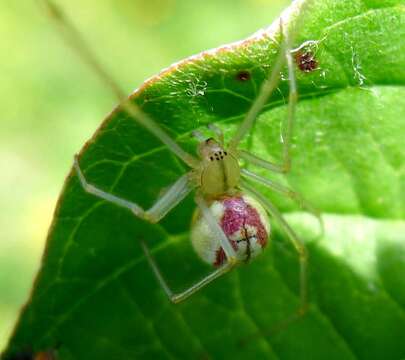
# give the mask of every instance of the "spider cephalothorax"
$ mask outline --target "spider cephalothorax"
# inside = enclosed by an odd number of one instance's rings
[[[240,175],[240,168],[237,158],[228,149],[228,151],[218,142],[214,138],[210,138],[201,142],[198,147],[198,151],[202,161],[200,166],[196,171],[197,180],[199,184],[202,194],[207,197],[212,198],[229,193],[233,193],[236,187],[239,183]]]

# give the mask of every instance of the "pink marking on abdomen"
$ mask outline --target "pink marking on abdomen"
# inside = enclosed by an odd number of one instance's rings
[[[266,247],[268,235],[257,210],[245,202],[242,197],[228,197],[221,201],[225,209],[220,225],[228,239],[232,235],[239,231],[244,230],[246,225],[254,226],[257,230],[257,241],[262,247]],[[226,255],[222,247],[217,250],[216,256],[216,260],[214,264],[216,266],[222,265],[226,259]],[[230,240],[232,246],[237,252],[237,242]]]

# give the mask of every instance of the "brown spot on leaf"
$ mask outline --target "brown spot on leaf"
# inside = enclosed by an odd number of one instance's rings
[[[215,261],[213,265],[216,267],[222,266],[226,259],[226,255],[222,247],[220,247],[216,252],[216,257]]]
[[[318,63],[313,52],[309,50],[303,51],[304,50],[300,50],[296,52],[295,56],[295,60],[300,70],[304,72],[311,72],[317,69],[318,67]]]
[[[246,81],[250,80],[251,76],[250,72],[246,70],[242,70],[244,71],[239,71],[236,76],[236,79],[240,81]]]

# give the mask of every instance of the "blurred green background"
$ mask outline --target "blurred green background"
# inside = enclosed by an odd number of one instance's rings
[[[73,155],[93,133],[104,118],[115,106],[116,100],[91,71],[66,46],[47,18],[39,1],[0,1],[0,110],[0,302],[0,350],[4,347],[20,308],[28,297],[33,279],[38,268],[47,232],[60,189],[72,163]],[[81,30],[104,64],[128,94],[148,78],[174,62],[201,51],[244,38],[259,29],[268,26],[291,1],[285,0],[120,0],[86,1],[71,0],[58,2]]]

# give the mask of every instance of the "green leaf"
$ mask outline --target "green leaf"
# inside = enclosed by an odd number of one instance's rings
[[[293,149],[293,170],[287,177],[274,177],[299,191],[321,211],[326,225],[326,234],[320,238],[317,221],[289,200],[260,187],[262,192],[274,201],[306,244],[310,253],[309,278],[310,313],[270,336],[267,331],[296,311],[298,304],[298,258],[282,231],[274,223],[271,246],[257,260],[228,274],[179,305],[172,305],[158,284],[142,253],[138,240],[146,240],[170,285],[176,291],[182,290],[212,270],[197,258],[188,239],[193,202],[190,196],[158,225],[147,224],[124,210],[84,193],[73,171],[67,178],[50,232],[42,266],[29,301],[22,313],[4,356],[8,358],[28,348],[35,352],[58,348],[59,359],[262,359],[400,359],[405,357],[405,148],[405,104],[405,6],[401,0],[315,0],[306,14],[295,47],[309,40],[315,41],[316,70],[306,73],[297,69],[299,93]],[[261,83],[272,67],[277,51],[277,22],[271,33],[261,33],[243,42],[188,59],[148,82],[131,97],[189,151],[195,152],[196,141],[189,136],[191,131],[213,122],[222,128],[229,139],[256,96]],[[147,208],[163,189],[187,170],[163,145],[117,108],[106,120],[82,151],[81,165],[89,182]],[[265,159],[280,159],[280,125],[286,114],[287,81],[282,81],[279,90],[273,95],[244,146]],[[253,171],[268,176],[264,171],[251,167]]]

